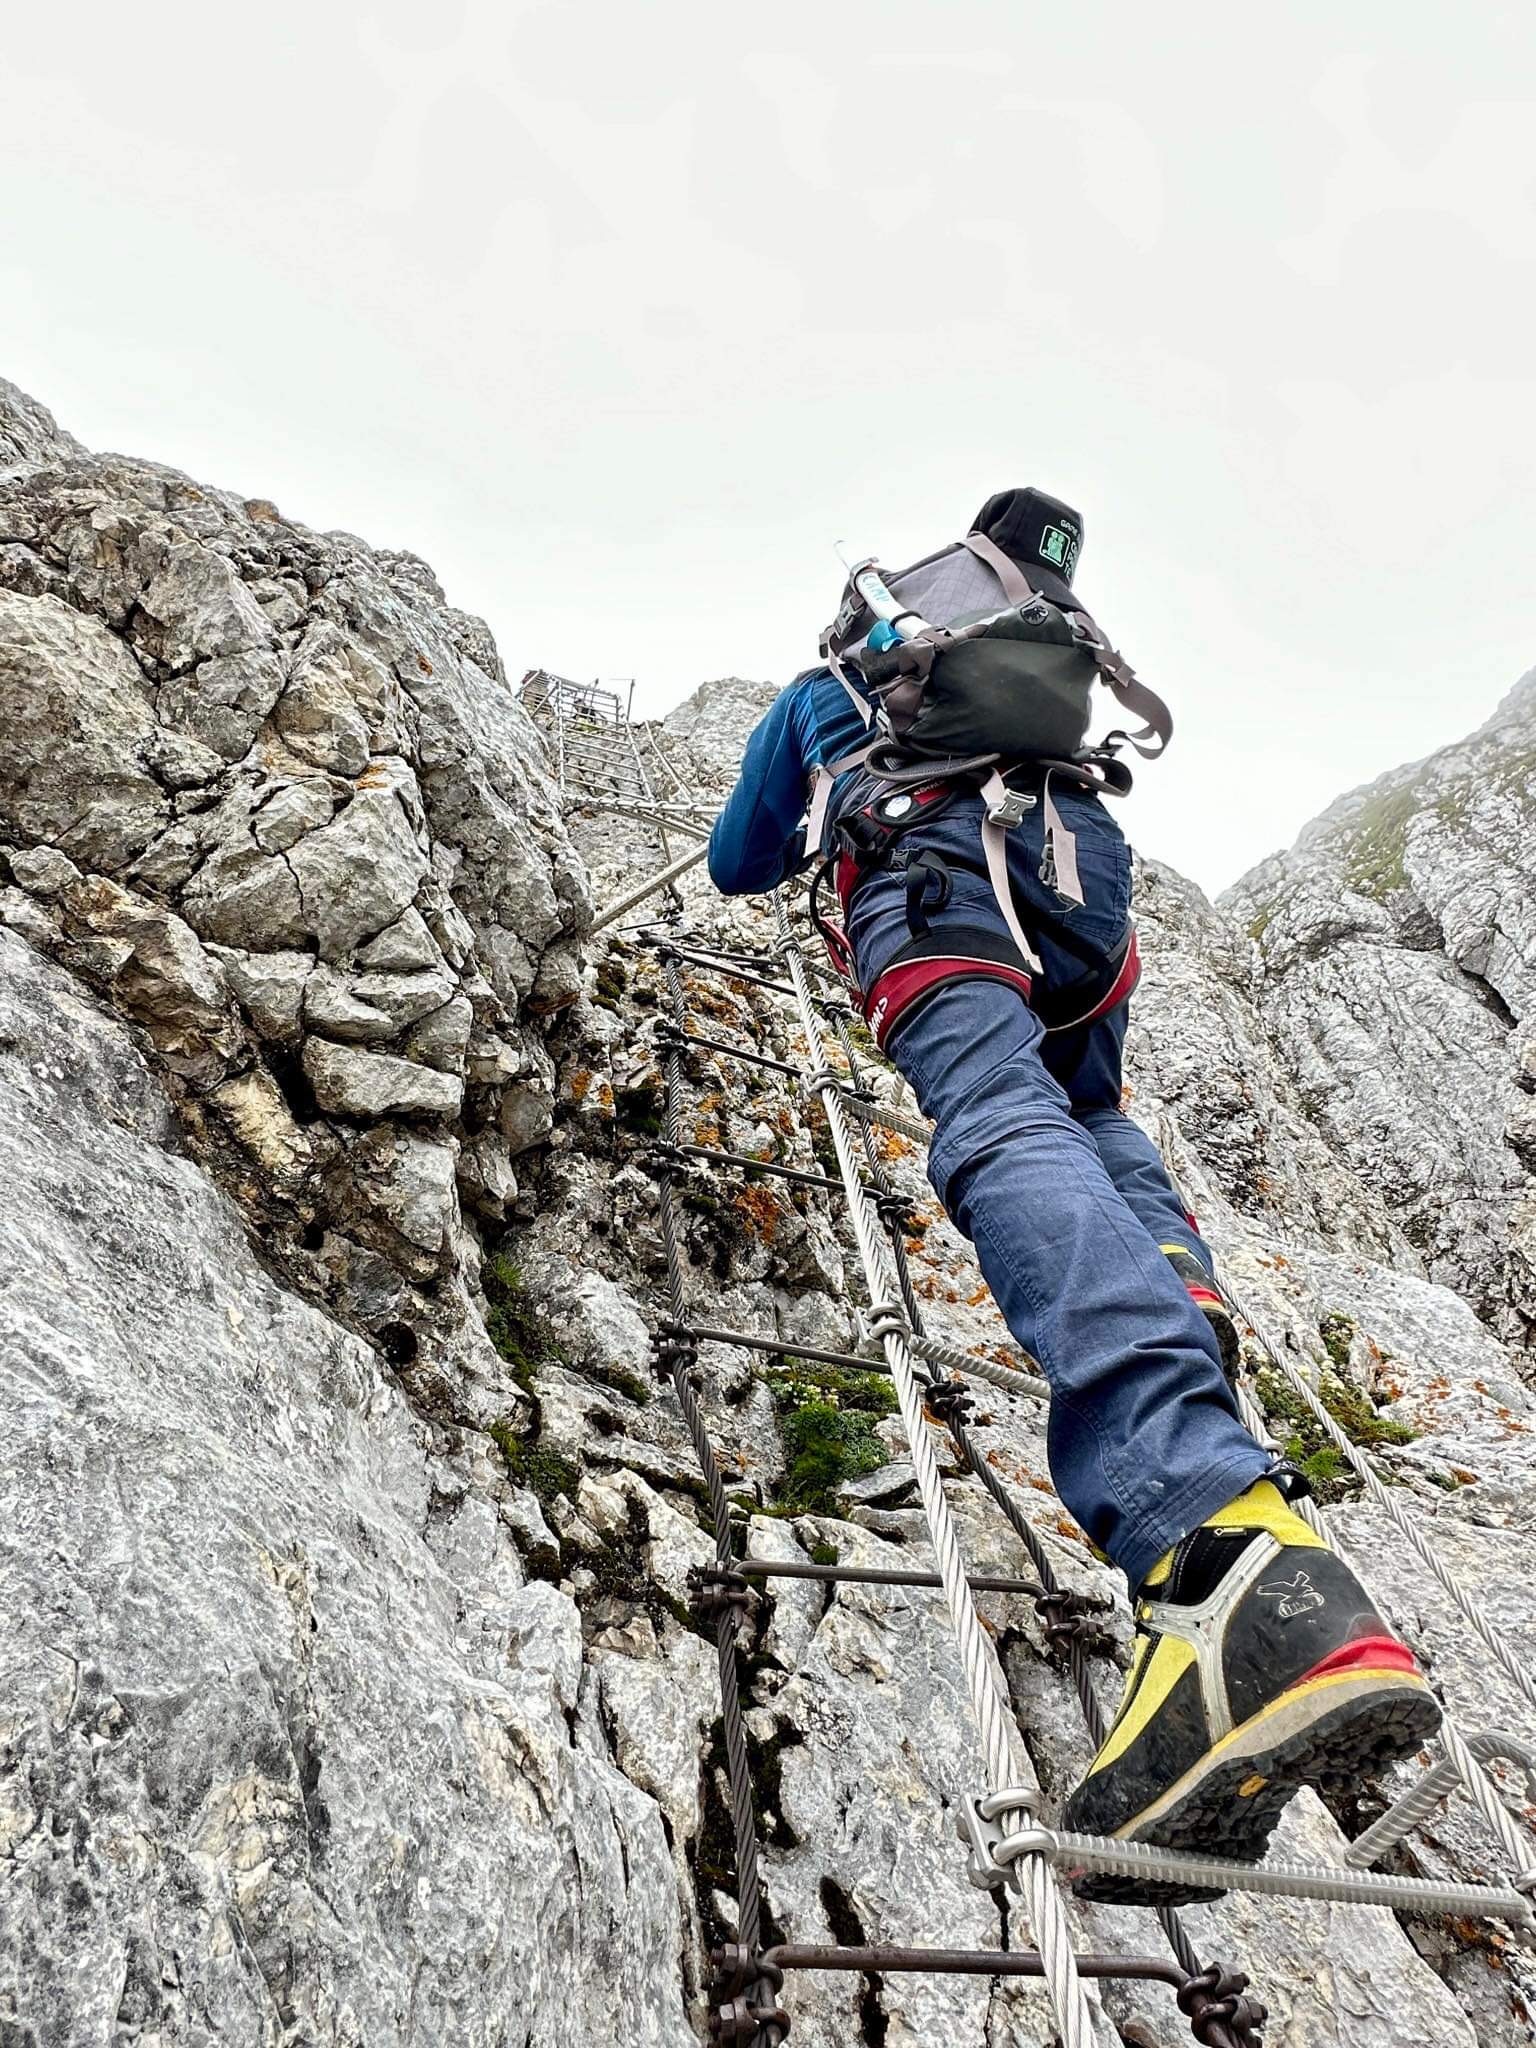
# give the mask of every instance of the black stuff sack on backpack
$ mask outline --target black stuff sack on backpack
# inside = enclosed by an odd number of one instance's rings
[[[824,653],[853,670],[883,713],[885,726],[904,753],[917,760],[955,759],[988,753],[1011,758],[1069,759],[1084,746],[1090,720],[1093,683],[1105,672],[1106,645],[1070,587],[1084,538],[1081,518],[1071,507],[1035,489],[1015,488],[989,497],[965,539],[883,579],[893,596],[935,629],[914,641],[894,642],[850,585],[837,619],[822,640]]]

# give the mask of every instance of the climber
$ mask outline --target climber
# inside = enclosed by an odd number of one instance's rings
[[[876,1036],[934,1123],[928,1175],[946,1211],[974,1243],[983,1274],[1014,1336],[1039,1361],[1052,1390],[1047,1444],[1055,1488],[1082,1528],[1128,1575],[1138,1632],[1124,1699],[1109,1736],[1063,1814],[1069,1828],[1258,1861],[1282,1809],[1299,1788],[1403,1756],[1437,1727],[1440,1713],[1423,1679],[1352,1573],[1289,1504],[1302,1482],[1243,1428],[1227,1376],[1238,1351],[1207,1248],[1148,1137],[1120,1109],[1128,998],[1138,976],[1130,850],[1102,800],[1130,786],[1115,742],[1159,753],[1172,728],[1166,712],[1099,632],[1071,588],[1083,531],[1076,512],[1034,489],[989,498],[965,541],[888,578],[870,563],[856,565],[818,664],[784,689],[755,730],[709,844],[709,873],[725,894],[766,890],[805,868],[828,837],[833,856],[813,887],[812,909]],[[1086,749],[1089,687],[1098,679],[1146,723]],[[1080,1884],[1085,1895],[1149,1904],[1193,1895],[1141,1880],[1096,1876]],[[829,876],[843,914],[817,914]]]

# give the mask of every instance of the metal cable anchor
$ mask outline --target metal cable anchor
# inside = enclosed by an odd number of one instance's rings
[[[969,1882],[978,1889],[993,1890],[1016,1882],[1013,1861],[1030,1850],[1032,1835],[1040,1834],[1043,1847],[1052,1840],[1049,1831],[1035,1827],[1035,1803],[1040,1794],[1033,1788],[1011,1787],[992,1794],[963,1796],[956,1825],[960,1839],[969,1849],[965,1870]],[[1003,1827],[1002,1816],[1028,1823],[1023,1827]],[[1006,1847],[1007,1856],[998,1855]]]
[[[756,1603],[757,1595],[741,1573],[716,1566],[695,1566],[688,1571],[689,1609],[700,1621],[716,1621],[723,1613],[734,1612],[744,1619]]]
[[[1068,1588],[1057,1587],[1035,1598],[1034,1608],[1042,1623],[1047,1649],[1064,1656],[1069,1655],[1075,1643],[1088,1655],[1104,1656],[1112,1653],[1115,1644],[1108,1631],[1096,1625],[1094,1617],[1112,1611],[1113,1601]]]
[[[1251,1980],[1243,1972],[1226,1970],[1212,1963],[1177,1990],[1175,1999],[1181,2011],[1190,2019],[1192,2035],[1206,2048],[1262,2048],[1258,2033],[1268,2015],[1263,2002],[1245,1995]]]
[[[923,1390],[924,1404],[938,1422],[948,1425],[956,1421],[963,1425],[971,1422],[975,1396],[963,1379],[957,1376],[933,1381]]]

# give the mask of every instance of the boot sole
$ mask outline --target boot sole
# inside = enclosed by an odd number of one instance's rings
[[[1353,1784],[1416,1750],[1440,1726],[1441,1710],[1423,1681],[1397,1672],[1353,1672],[1303,1684],[1282,1695],[1227,1738],[1149,1808],[1117,1830],[1114,1838],[1195,1854],[1218,1855],[1249,1863],[1260,1863],[1284,1808],[1301,1788]],[[1074,1884],[1079,1897],[1097,1902],[1154,1906],[1196,1903],[1223,1897],[1225,1890],[1086,1872]]]

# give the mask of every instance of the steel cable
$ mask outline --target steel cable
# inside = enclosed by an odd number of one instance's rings
[[[981,1737],[987,1780],[993,1792],[1002,1792],[1017,1776],[1011,1711],[997,1660],[981,1627],[968,1584],[955,1527],[923,1416],[921,1391],[902,1323],[889,1296],[890,1262],[876,1215],[863,1185],[839,1087],[829,1080],[819,1090],[844,1183],[848,1211],[874,1303],[869,1328],[882,1342],[896,1392],[972,1706]],[[1075,1962],[1063,1901],[1040,1859],[1029,1858],[1021,1878],[1032,1930],[1043,1961],[1053,2009],[1067,2048],[1089,2048],[1102,2037]],[[813,1051],[820,1047],[821,1032],[808,980],[780,892],[773,898],[780,950],[795,995],[803,1032]]]

